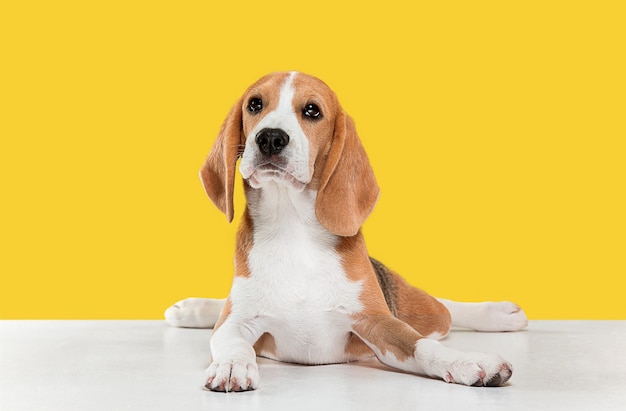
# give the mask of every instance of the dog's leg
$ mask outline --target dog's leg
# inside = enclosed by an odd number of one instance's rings
[[[451,326],[451,315],[444,305],[435,298],[422,290],[408,284],[404,279],[394,272],[389,270],[390,277],[393,282],[394,286],[397,305],[396,315],[399,319],[413,327],[420,335],[437,340],[444,338],[450,332]]]
[[[176,303],[170,307],[165,312],[165,318],[168,323],[176,327],[197,328],[213,328],[225,303],[226,299],[192,298],[187,298]]]
[[[259,338],[249,327],[245,327],[233,321],[227,320],[214,331],[210,342],[211,346],[212,362],[206,371],[204,387],[210,390],[224,392],[253,390],[258,387],[259,377],[258,366],[256,362],[256,354],[252,344]]]
[[[444,346],[438,341],[423,337],[409,325],[391,315],[365,316],[353,324],[353,332],[358,336],[372,349],[379,360],[389,366],[412,373],[419,374],[440,378],[447,382],[456,383],[473,386],[497,386],[502,385],[512,376],[512,366],[498,355],[460,351]]]
[[[452,321],[452,326],[472,329],[478,331],[492,332],[515,331],[521,330],[527,326],[528,322],[526,315],[522,309],[514,303],[506,301],[500,302],[480,302],[476,303],[458,302],[442,299],[437,299],[447,308],[451,315]]]

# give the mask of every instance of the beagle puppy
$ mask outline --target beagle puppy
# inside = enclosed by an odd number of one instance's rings
[[[522,329],[527,325],[526,315],[517,305],[508,302],[461,303],[437,299],[414,287],[380,262],[369,257],[360,227],[373,209],[379,196],[379,188],[352,119],[345,113],[333,91],[321,80],[298,72],[281,72],[267,75],[251,85],[230,111],[200,172],[207,195],[230,222],[233,218],[233,189],[237,159],[244,182],[246,205],[237,235],[232,288],[227,300],[185,299],[166,310],[166,318],[172,325],[187,327],[215,327],[210,342],[212,361],[206,373],[205,388],[222,392],[253,390],[260,384],[256,355],[281,361],[305,364],[322,364],[352,362],[375,355],[382,363],[399,370],[471,386],[501,386],[512,376],[512,366],[499,355],[458,351],[438,342],[455,326],[487,331],[510,331]]]

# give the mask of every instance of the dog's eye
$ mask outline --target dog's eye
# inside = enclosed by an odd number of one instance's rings
[[[254,113],[260,112],[263,108],[263,104],[262,99],[258,98],[252,98],[249,102],[248,107],[247,107],[249,112]]]
[[[322,118],[322,114],[319,108],[316,104],[308,104],[304,107],[303,111],[303,115],[313,120],[317,120]]]

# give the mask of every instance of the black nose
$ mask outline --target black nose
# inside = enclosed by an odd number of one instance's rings
[[[266,155],[272,155],[280,153],[285,146],[289,143],[289,137],[287,133],[281,129],[266,128],[261,130],[256,136],[255,140],[261,152]]]

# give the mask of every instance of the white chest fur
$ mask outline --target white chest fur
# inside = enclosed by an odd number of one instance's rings
[[[299,193],[278,184],[269,184],[261,190],[254,190],[249,195],[256,198],[249,199],[250,214],[254,223],[254,242],[248,261],[250,276],[246,278],[236,277],[231,291],[232,309],[231,315],[244,323],[257,335],[267,332],[273,335],[276,345],[275,357],[279,360],[314,364],[346,361],[344,350],[350,330],[349,315],[362,309],[359,300],[362,284],[348,280],[335,246],[338,239],[322,227],[316,219],[314,210],[315,192],[308,190]]]

